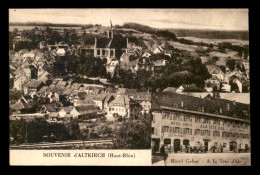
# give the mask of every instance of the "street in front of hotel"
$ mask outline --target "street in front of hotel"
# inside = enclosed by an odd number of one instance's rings
[[[157,162],[152,165],[155,166],[250,166],[251,162],[251,158],[250,153],[215,153],[197,154],[177,153],[178,154],[171,153],[173,154],[169,154],[165,162],[162,160]]]

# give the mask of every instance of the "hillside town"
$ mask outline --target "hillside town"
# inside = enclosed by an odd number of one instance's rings
[[[171,45],[163,36],[148,35],[153,39],[149,40],[135,37],[131,34],[131,30],[124,30],[120,27],[112,25],[110,20],[110,27],[104,27],[100,25],[93,25],[76,29],[53,29],[49,27],[41,28],[35,27],[34,29],[21,31],[14,29],[9,35],[10,42],[9,61],[9,117],[12,122],[10,141],[14,144],[34,143],[73,140],[83,140],[109,139],[114,140],[107,148],[139,148],[134,145],[126,146],[119,143],[120,139],[125,139],[119,133],[130,123],[144,128],[141,130],[151,134],[145,138],[136,138],[144,142],[148,140],[148,144],[144,144],[142,149],[151,147],[149,141],[155,132],[151,125],[152,119],[152,112],[159,110],[153,106],[155,94],[162,93],[173,93],[180,97],[201,100],[209,98],[217,101],[225,97],[226,93],[242,94],[250,92],[249,55],[245,56],[244,51],[239,62],[231,62],[226,66],[206,63],[203,56],[193,56],[194,53],[180,50]],[[16,124],[25,127],[25,137],[15,130]],[[50,127],[50,132],[42,131],[41,127]],[[40,129],[38,135],[31,130],[35,127]],[[193,93],[207,94],[202,97],[191,95]],[[139,122],[148,122],[150,126],[144,127]],[[249,114],[248,107],[244,107],[243,112]],[[131,134],[131,128],[124,129]],[[156,140],[158,150],[160,141]],[[164,140],[165,145],[169,143]],[[173,142],[169,141],[171,147]],[[245,146],[248,149],[248,142]],[[179,146],[175,150],[180,150]]]

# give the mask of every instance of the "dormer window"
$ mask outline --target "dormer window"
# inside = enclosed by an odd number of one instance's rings
[[[175,102],[174,107],[177,107],[177,104]]]
[[[248,112],[245,110],[243,111],[244,115],[248,115]]]
[[[200,108],[199,106],[198,111],[201,112],[201,107]]]
[[[217,109],[215,112],[215,114],[218,114],[219,113]]]

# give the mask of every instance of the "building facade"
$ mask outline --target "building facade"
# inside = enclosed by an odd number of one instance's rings
[[[164,96],[159,98],[158,102],[153,109],[152,134],[152,147],[160,148],[163,144],[168,152],[182,152],[186,146],[195,147],[193,146],[203,145],[206,151],[212,151],[213,146],[217,147],[221,145],[223,147],[223,151],[231,151],[250,150],[250,128],[249,105],[234,102],[226,100],[214,99],[210,100],[197,98],[179,94],[174,94],[167,97]],[[161,149],[157,149],[158,152]]]

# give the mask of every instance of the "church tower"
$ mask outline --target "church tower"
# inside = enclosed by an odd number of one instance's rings
[[[110,19],[110,28],[107,32],[108,34],[108,38],[113,38],[113,34],[112,23]]]

